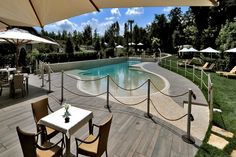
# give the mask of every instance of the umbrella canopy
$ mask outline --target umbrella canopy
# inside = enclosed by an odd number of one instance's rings
[[[19,51],[19,47],[22,45],[27,44],[42,43],[53,44],[58,45],[58,43],[50,41],[40,37],[34,35],[29,33],[29,32],[19,29],[15,29],[17,28],[1,32],[0,33],[0,42],[6,42],[11,43],[15,45],[17,50],[16,51],[16,67],[18,68]]]
[[[232,49],[227,50],[224,52],[232,53],[236,53],[236,48],[232,48]]]
[[[188,52],[190,51],[186,48],[182,48],[184,49],[179,50],[179,52]]]
[[[117,48],[125,48],[123,46],[119,45],[117,46],[115,47]]]
[[[190,52],[200,52],[192,47],[187,50]]]
[[[145,44],[141,43],[136,44],[139,46],[143,46]]]
[[[207,48],[202,50],[199,52],[210,53],[219,53],[221,52],[210,47]]]
[[[94,11],[99,11],[99,8],[118,8],[139,7],[162,6],[210,6],[217,5],[216,0],[180,0],[182,1],[176,0],[167,1],[159,0],[137,0],[133,1],[123,0],[67,0],[19,0],[0,0],[0,28],[11,26],[39,26],[43,27],[45,25],[58,21],[75,16]]]
[[[128,43],[128,45],[135,45],[135,43],[131,42],[133,43]]]

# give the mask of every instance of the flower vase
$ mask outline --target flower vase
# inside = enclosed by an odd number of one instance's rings
[[[69,117],[65,117],[65,123],[67,123],[71,120],[70,119]]]

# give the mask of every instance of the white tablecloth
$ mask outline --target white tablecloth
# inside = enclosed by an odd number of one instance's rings
[[[68,111],[71,114],[69,123],[65,123],[65,120],[63,116],[65,111],[64,107],[55,112],[50,114],[49,115],[42,118],[38,123],[52,128],[54,129],[62,132],[65,133],[68,138],[73,134],[80,128],[87,123],[93,118],[93,114],[92,111],[90,111],[75,107],[71,106],[70,107]]]

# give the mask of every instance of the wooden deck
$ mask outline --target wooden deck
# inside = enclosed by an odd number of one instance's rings
[[[191,145],[184,142],[181,137],[185,133],[174,126],[156,117],[152,120],[144,117],[144,112],[134,108],[110,102],[112,106],[111,110],[114,117],[109,137],[108,150],[108,156],[113,157],[193,157],[196,153],[201,142],[197,140],[195,145]],[[59,109],[61,106],[59,102],[60,96],[60,88],[53,87],[53,92],[48,95],[47,94],[45,89],[40,88],[40,81],[37,76],[31,75],[29,80],[30,88],[30,93],[26,98],[9,99],[7,94],[3,95],[0,99],[0,157],[19,157],[23,156],[17,135],[15,130],[16,126],[20,126],[24,131],[35,132],[36,130],[31,109],[30,103],[47,96],[49,97],[50,106],[55,110]],[[64,97],[66,102],[78,107],[93,111],[94,115],[93,123],[99,123],[106,115],[111,114],[104,107],[106,104],[106,100],[96,97],[80,97],[68,92],[64,90]],[[71,146],[72,156],[75,155],[75,145],[74,136],[82,138],[86,136],[88,132],[88,126],[83,126],[72,138]],[[69,89],[80,94],[86,94],[77,92],[75,81],[66,79],[65,81]],[[52,77],[55,86],[60,84],[60,75],[56,75]],[[6,93],[9,91],[3,90]]]

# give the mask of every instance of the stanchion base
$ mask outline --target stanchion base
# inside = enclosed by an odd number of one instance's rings
[[[153,115],[149,113],[150,114],[145,113],[144,116],[144,117],[148,118],[152,118],[153,116]]]
[[[110,105],[105,105],[104,108],[109,109],[113,107]]]
[[[67,99],[62,99],[64,100],[60,99],[61,104]]]
[[[182,135],[182,137],[183,141],[189,144],[194,144],[195,142],[194,138],[190,136],[190,138],[186,135]]]
[[[53,92],[54,91],[48,91],[47,93],[49,94]]]

